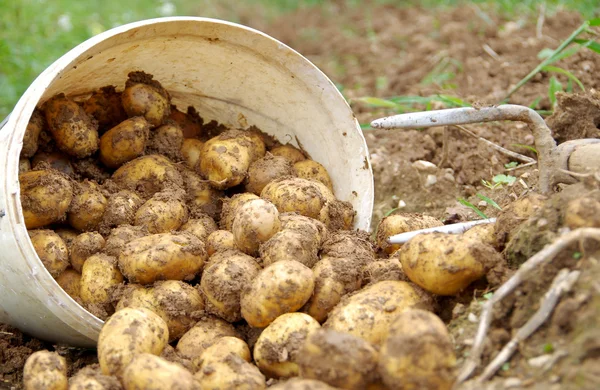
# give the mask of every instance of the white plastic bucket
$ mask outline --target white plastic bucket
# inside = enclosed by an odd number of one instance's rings
[[[371,218],[373,201],[373,178],[365,141],[353,113],[333,83],[309,61],[282,43],[256,30],[236,24],[205,18],[174,17],[142,21],[115,28],[90,39],[70,51],[45,70],[22,96],[0,134],[0,258],[0,322],[8,323],[38,338],[75,346],[94,346],[103,322],[83,309],[63,291],[46,270],[33,249],[25,227],[21,209],[18,178],[18,160],[27,123],[35,107],[57,93],[76,96],[107,85],[123,86],[129,72],[138,69],[153,74],[172,94],[173,102],[181,108],[193,105],[204,118],[239,127],[254,125],[284,142],[299,143],[310,156],[324,165],[331,175],[336,195],[341,199],[350,201],[357,212],[355,228],[368,230]]]

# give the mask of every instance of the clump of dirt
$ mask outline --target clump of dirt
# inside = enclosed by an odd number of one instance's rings
[[[551,116],[547,118],[547,124],[552,129],[554,138],[560,143],[571,140],[585,138],[600,138],[600,92],[592,90],[588,93],[579,93],[575,94],[557,93],[557,108]]]

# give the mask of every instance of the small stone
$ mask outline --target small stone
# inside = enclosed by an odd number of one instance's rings
[[[546,366],[553,358],[554,357],[550,354],[544,354],[546,355],[542,355],[529,359],[528,362],[529,365],[536,368],[540,368]]]
[[[515,378],[514,377],[510,378],[507,378],[504,382],[504,387],[507,388],[520,388],[522,384],[522,382],[519,378]]]
[[[427,176],[425,186],[428,187],[429,187],[437,183],[437,179],[436,175],[430,174],[428,175]]]
[[[473,323],[477,323],[478,321],[478,317],[473,313],[469,313],[467,317],[468,321],[469,321]]]
[[[456,318],[460,316],[465,313],[466,309],[466,307],[464,304],[458,303],[457,303],[454,308],[453,307],[452,314],[453,318]]]
[[[397,205],[398,208],[402,208],[406,207],[407,204],[406,203],[404,200],[400,200],[398,203],[398,207]]]
[[[438,167],[434,164],[428,161],[422,160],[418,160],[412,163],[412,167],[420,171],[436,171]]]
[[[488,204],[486,204],[488,203],[484,201],[480,201],[479,203],[478,201],[478,207],[482,208],[486,208]]]

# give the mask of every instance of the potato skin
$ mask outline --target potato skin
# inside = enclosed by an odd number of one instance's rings
[[[88,258],[84,263],[82,268],[80,294],[82,301],[87,304],[93,304],[103,306],[109,305],[111,300],[110,293],[113,287],[123,282],[123,277],[116,264],[116,260],[114,257],[99,253]]]
[[[390,244],[387,242],[387,238],[394,235],[410,231],[440,226],[443,226],[442,222],[433,217],[425,215],[409,213],[399,213],[383,218],[380,222],[377,229],[377,246],[389,255],[399,249],[403,244]]]
[[[205,214],[200,214],[195,216],[195,218],[189,219],[186,223],[181,226],[180,231],[185,231],[189,232],[205,243],[210,234],[219,229],[216,223],[209,215]]]
[[[77,372],[74,376],[69,379],[69,390],[119,390],[123,388],[115,376],[107,376],[102,374],[99,365],[88,365]]]
[[[380,345],[387,335],[390,324],[398,314],[420,303],[420,299],[416,292],[407,282],[399,281],[384,281],[368,286],[354,294],[343,299],[329,314],[327,321],[323,324],[323,328],[344,332],[360,337],[376,346]]]
[[[226,230],[216,230],[207,237],[206,244],[206,248],[208,256],[211,256],[216,253],[220,251],[224,251],[228,249],[237,249],[235,244],[234,237],[232,233]]]
[[[77,103],[61,94],[58,94],[44,104],[45,116],[52,136],[60,150],[76,158],[83,158],[89,156],[98,150],[99,144],[97,125]]]
[[[136,355],[147,353],[159,355],[167,345],[169,337],[166,323],[156,314],[149,310],[140,308],[126,308],[117,312],[108,319],[100,332],[98,342],[98,358],[103,375],[115,375],[121,379],[123,371]]]
[[[192,106],[188,106],[187,113],[177,110],[176,106],[172,105],[170,114],[169,119],[177,123],[182,130],[185,138],[192,138],[199,137],[202,132],[202,128],[203,120],[199,116],[196,110]]]
[[[145,150],[149,135],[150,124],[142,117],[133,117],[120,123],[102,135],[100,139],[100,152],[99,157],[101,162],[109,168],[117,168],[125,163],[134,159],[142,155]]]
[[[175,122],[167,120],[167,122],[152,131],[150,140],[148,146],[149,151],[152,153],[163,155],[174,161],[180,161],[182,157],[181,151],[184,138],[182,130]]]
[[[195,173],[188,169],[180,169],[181,175],[183,179],[186,192],[186,201],[192,217],[196,218],[197,215],[206,214],[217,221],[221,213],[222,205],[222,199],[224,195],[222,191],[214,189],[209,183],[203,180]]]
[[[285,229],[305,231],[315,236],[319,247],[320,247],[328,237],[329,234],[326,225],[315,219],[311,218],[295,213],[280,213],[281,229]]]
[[[200,159],[200,157],[204,143],[201,140],[193,138],[185,138],[182,143],[180,150],[183,160],[189,169],[195,169]]]
[[[292,164],[305,160],[306,156],[298,149],[290,144],[285,144],[287,145],[283,145],[273,148],[270,152],[275,156],[280,156],[286,158]]]
[[[201,389],[224,390],[261,390],[266,388],[265,378],[260,372],[257,367],[249,363],[234,353],[230,353],[225,359],[211,359],[207,356],[203,361],[201,367],[194,377],[198,382]]]
[[[157,192],[174,187],[179,188],[183,188],[183,179],[177,169],[171,161],[164,156],[156,155],[147,155],[135,159],[125,164],[115,171],[112,178],[121,188],[137,192],[143,198],[149,198]]]
[[[38,256],[46,268],[53,278],[57,278],[69,265],[69,256],[68,249],[65,243],[58,234],[51,230],[30,230],[28,233],[33,246]]]
[[[207,258],[203,243],[194,236],[188,233],[173,234],[169,233],[159,233],[136,239],[126,244],[119,256],[119,268],[131,283],[148,284],[158,280],[191,280],[202,268]]]
[[[376,380],[377,376],[376,372],[378,357],[377,350],[368,342],[360,338],[347,333],[343,333],[328,329],[318,329],[309,335],[298,355],[298,362],[301,377],[320,380],[338,388],[347,389],[364,389]]]
[[[292,378],[283,382],[279,382],[268,389],[275,390],[334,390],[336,389],[321,381],[312,379],[298,378]]]
[[[168,190],[155,194],[138,209],[135,215],[135,225],[145,227],[150,234],[165,233],[178,229],[188,220],[188,210],[183,200],[185,195],[184,190]]]
[[[135,220],[135,215],[137,211],[142,205],[144,202],[134,191],[123,190],[109,196],[107,200],[107,204],[99,230],[102,234],[106,234],[110,233],[111,229],[123,225],[133,225]]]
[[[378,259],[377,261],[373,261],[369,263],[362,268],[362,273],[363,285],[373,284],[378,282],[387,280],[404,281],[409,281],[402,269],[402,265],[397,257],[391,257],[388,259]]]
[[[263,266],[267,266],[277,261],[286,260],[294,260],[299,262],[310,268],[311,268],[317,263],[319,246],[315,235],[311,236],[310,232],[291,229],[285,229],[279,231],[268,240],[260,246],[259,251]]]
[[[263,373],[269,377],[280,378],[287,378],[299,375],[299,368],[297,362],[299,358],[299,354],[305,341],[310,334],[320,328],[319,323],[311,317],[303,313],[286,313],[277,318],[262,331],[254,347],[254,359],[258,367]]]
[[[191,360],[198,357],[209,347],[218,341],[221,337],[235,337],[239,338],[239,334],[231,324],[215,316],[208,315],[202,318],[187,332],[179,340],[176,347],[177,352],[184,358]]]
[[[252,362],[252,359],[250,351],[246,342],[239,338],[230,336],[224,336],[218,338],[214,343],[207,348],[198,356],[192,359],[192,364],[195,370],[199,370],[202,366],[205,358],[209,360],[224,359],[231,354],[237,355],[238,356],[247,362]]]
[[[38,143],[40,134],[46,125],[44,116],[40,110],[35,109],[31,117],[27,126],[23,140],[23,146],[21,150],[20,156],[23,158],[30,158],[37,152],[39,145]]]
[[[106,243],[103,252],[110,256],[118,257],[122,251],[123,247],[128,243],[134,240],[148,235],[148,232],[140,226],[122,225],[113,229],[112,229],[106,239]]]
[[[241,305],[241,314],[251,327],[265,327],[282,314],[296,311],[302,307],[312,295],[314,287],[314,277],[312,271],[301,263],[293,261],[278,261],[263,269],[252,282],[249,288],[242,292]]]
[[[259,199],[259,196],[251,193],[242,193],[234,195],[230,198],[224,200],[219,224],[221,229],[224,230],[231,231],[235,217],[239,208],[245,203],[251,200],[255,199]]]
[[[192,374],[182,366],[178,364],[169,362],[160,357],[147,353],[136,355],[123,371],[122,378],[123,386],[125,390],[135,390],[139,389],[152,390],[174,389],[189,390],[194,390],[197,388]]]
[[[67,367],[66,360],[61,356],[54,352],[50,352],[45,350],[35,352],[28,357],[23,368],[23,384],[25,390],[38,390],[42,389],[53,390],[67,390],[68,386],[67,373]]]
[[[122,93],[121,98],[122,104],[125,111],[129,117],[142,116],[154,127],[161,125],[170,113],[170,100],[167,91],[162,87],[158,81],[154,80],[152,76],[143,72],[131,72],[126,83],[126,87]]]
[[[267,184],[276,179],[284,177],[294,176],[292,166],[286,158],[278,156],[274,156],[269,153],[264,157],[259,159],[251,164],[248,171],[248,176],[245,185],[245,191],[259,195]]]
[[[64,175],[52,170],[39,170],[37,171],[29,171],[19,175],[20,189],[20,194],[24,220],[27,229],[32,229],[44,226],[64,219],[73,197],[73,189],[70,181]]]
[[[72,227],[80,231],[84,231],[97,230],[98,226],[102,221],[108,202],[101,190],[99,184],[86,180],[74,186],[74,194],[69,211],[67,215],[67,220]]]
[[[66,293],[74,299],[80,299],[80,288],[81,274],[78,272],[70,268],[66,268],[56,279],[57,282]]]
[[[87,232],[79,235],[74,238],[70,251],[70,259],[71,265],[76,272],[81,272],[84,263],[88,258],[104,249],[106,242],[102,235],[96,232]]]
[[[245,203],[237,210],[232,228],[235,244],[241,251],[252,256],[257,256],[260,244],[270,239],[280,228],[279,213],[276,207],[271,203],[262,199],[253,199]]]
[[[429,388],[433,389],[448,390],[452,389],[455,379],[454,369],[456,362],[453,345],[445,325],[435,314],[423,310],[413,309],[401,313],[394,321],[390,327],[388,336],[382,345],[378,369],[384,383],[391,389],[398,388],[398,384],[402,382],[402,388],[407,390]]]
[[[127,116],[121,104],[121,93],[117,92],[114,86],[106,86],[95,92],[83,103],[83,108],[87,114],[95,119],[98,123],[100,132],[103,132],[126,120]]]
[[[333,185],[330,177],[327,171],[324,166],[317,162],[312,160],[305,160],[299,161],[293,164],[293,171],[296,176],[302,178],[321,182],[323,184],[333,193]]]

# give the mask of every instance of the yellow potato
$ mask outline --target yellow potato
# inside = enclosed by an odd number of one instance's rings
[[[117,266],[115,258],[104,254],[95,254],[87,259],[82,266],[80,294],[82,301],[86,304],[90,304],[99,306],[105,308],[109,306],[111,301],[110,295],[113,288],[123,282],[123,277]]]
[[[231,231],[232,229],[235,216],[238,210],[242,205],[250,200],[259,199],[257,195],[249,193],[240,193],[242,194],[237,194],[229,198],[224,199],[223,204],[222,210],[220,218],[220,229]]]
[[[299,149],[289,144],[285,144],[287,145],[283,145],[273,148],[270,152],[275,156],[280,156],[286,158],[292,164],[305,160],[306,156]]]
[[[81,274],[70,268],[66,268],[56,279],[57,282],[66,293],[74,299],[80,298],[80,288]]]
[[[110,256],[118,257],[126,244],[134,240],[148,235],[148,232],[143,227],[139,226],[122,225],[111,230],[106,240],[106,244],[104,248],[105,253]]]
[[[547,198],[544,196],[531,191],[524,197],[517,200],[506,207],[503,210],[498,216],[495,224],[495,232],[497,243],[501,246],[510,241],[518,230],[517,227],[542,209]]]
[[[147,309],[135,308],[125,308],[112,315],[101,329],[98,340],[98,359],[103,375],[115,375],[121,379],[123,371],[136,356],[146,352],[159,356],[167,344],[169,338],[167,325],[158,315]]]
[[[167,233],[160,233],[147,236],[133,240],[126,244],[118,258],[119,267],[127,279],[133,283],[148,284],[158,280],[192,280],[202,269],[207,256],[204,248],[204,244],[194,236],[188,233],[175,234]]]
[[[378,282],[387,280],[398,281],[407,281],[408,279],[402,269],[402,265],[398,258],[392,257],[388,259],[378,259],[377,261],[373,261],[369,263],[362,268],[362,273],[363,285],[374,284]]]
[[[288,313],[282,315],[277,318],[268,326],[264,330],[260,335],[254,347],[254,359],[259,369],[268,377],[281,378],[287,378],[299,375],[298,361],[300,352],[306,340],[312,333],[320,328],[319,323],[311,317],[303,313]]]
[[[171,106],[171,112],[168,118],[176,123],[177,123],[182,130],[185,138],[192,138],[199,137],[202,133],[202,127],[203,121],[194,108],[195,107],[189,106],[186,113],[178,110],[176,106]]]
[[[81,272],[85,260],[95,254],[103,250],[106,244],[105,239],[98,232],[86,232],[75,237],[70,250],[70,259],[71,265],[76,272]]]
[[[185,138],[182,143],[180,151],[184,161],[188,168],[195,169],[199,162],[202,149],[204,144],[201,140],[193,138]]]
[[[192,365],[196,371],[200,369],[205,358],[208,357],[209,360],[220,359],[226,359],[231,354],[233,354],[248,362],[252,361],[251,353],[246,342],[237,337],[227,336],[219,337],[216,342],[208,347],[198,356],[192,359]]]
[[[193,377],[198,381],[201,389],[222,390],[261,390],[266,388],[265,378],[260,372],[257,367],[249,363],[242,358],[232,353],[224,359],[211,359],[207,357],[203,360],[201,368]]]
[[[100,131],[105,131],[117,125],[127,119],[127,116],[123,108],[121,101],[121,93],[117,92],[114,86],[106,86],[95,92],[83,103],[83,107],[86,113],[98,122]]]
[[[312,379],[298,378],[292,378],[282,382],[281,381],[274,385],[268,388],[271,390],[334,390],[336,389],[321,381]]]
[[[35,109],[31,117],[27,126],[23,140],[23,146],[21,150],[20,156],[23,158],[31,158],[37,152],[39,145],[38,143],[40,134],[46,126],[44,115],[37,109]]]
[[[135,191],[144,198],[148,198],[156,193],[166,189],[177,188],[183,188],[183,180],[179,172],[173,163],[164,156],[156,155],[146,155],[133,160],[125,164],[115,171],[112,178],[116,184],[127,190]]]
[[[327,240],[322,244],[321,256],[326,256],[344,258],[354,259],[357,267],[361,267],[375,260],[375,252],[370,240],[369,236],[366,232],[356,231],[338,231],[329,235]]]
[[[243,290],[249,286],[251,282],[258,274],[261,269],[255,259],[238,251],[230,250],[223,252],[219,252],[216,256],[222,255],[222,261],[215,261],[211,257],[203,273],[200,284],[201,290],[206,300],[206,308],[207,312],[218,316],[230,322],[236,322],[242,319],[240,311],[240,295]]]
[[[116,377],[112,376],[102,375],[99,365],[88,365],[77,372],[74,376],[69,379],[69,390],[114,390],[121,389],[121,385]]]
[[[293,169],[295,176],[306,179],[318,181],[325,185],[333,193],[333,185],[330,177],[327,171],[324,166],[317,162],[312,160],[303,160],[297,162],[293,164]]]
[[[142,72],[130,72],[128,76],[126,87],[121,96],[122,105],[129,117],[142,116],[154,127],[161,125],[170,114],[170,99],[167,92],[158,81],[153,80],[153,76]]]
[[[72,246],[76,237],[80,235],[80,233],[70,228],[62,227],[60,228],[56,228],[55,231],[63,240],[67,246],[69,253],[70,254],[72,250]]]
[[[145,227],[150,234],[165,233],[179,229],[188,220],[188,210],[184,202],[184,190],[168,190],[156,193],[138,209],[135,215],[135,220],[134,225]]]
[[[443,322],[434,314],[423,310],[413,309],[404,312],[397,316],[390,327],[388,336],[382,345],[378,369],[384,383],[390,388],[397,388],[398,384],[402,382],[402,388],[407,390],[428,389],[452,390],[456,378],[454,370],[456,363],[454,349],[448,332]]]
[[[69,256],[68,249],[65,243],[58,234],[51,230],[30,230],[28,233],[33,246],[38,256],[52,277],[56,278],[69,266]]]
[[[224,251],[228,249],[236,249],[236,247],[233,234],[231,232],[224,230],[216,230],[207,237],[206,244],[206,248],[208,256],[211,256],[220,251]]]
[[[23,368],[23,388],[26,390],[67,390],[68,386],[67,373],[67,367],[66,360],[55,352],[50,352],[45,350],[35,352],[28,357]]]
[[[215,189],[207,182],[203,180],[195,173],[188,169],[180,168],[181,175],[184,181],[185,189],[187,194],[186,201],[192,217],[202,214],[206,214],[216,220],[219,218],[221,212],[223,192]]]
[[[99,144],[97,125],[77,103],[61,94],[58,94],[44,104],[45,117],[49,126],[50,132],[57,145],[58,149],[76,158],[83,158],[91,155],[98,150]]]
[[[64,175],[52,170],[40,170],[36,171],[30,171],[19,175],[21,205],[22,205],[24,221],[27,229],[32,229],[40,227],[63,220],[70,205],[73,197],[73,189],[71,183]]]
[[[196,390],[197,386],[192,374],[182,366],[175,363],[168,362],[160,357],[147,353],[143,353],[134,357],[132,361],[123,369],[122,380],[123,386],[125,390],[136,390],[140,389],[149,390],[177,389],[178,390]]]
[[[483,224],[481,225],[477,225],[471,228],[464,233],[462,237],[478,240],[488,245],[495,247],[497,244],[495,232],[495,224]]]
[[[256,161],[262,158],[266,155],[266,146],[265,139],[269,137],[255,128],[254,130],[250,129],[243,132],[251,141],[250,153],[251,157],[251,163]]]
[[[294,312],[302,307],[312,295],[314,287],[314,277],[312,271],[301,263],[294,261],[278,261],[264,268],[251,283],[249,288],[242,292],[241,303],[241,314],[251,327],[265,327],[282,314]]]
[[[276,207],[271,203],[262,199],[252,199],[240,206],[235,215],[232,230],[236,246],[243,252],[252,256],[257,256],[260,245],[271,238],[280,228],[279,213]]]
[[[218,230],[217,224],[215,222],[209,215],[205,214],[198,214],[194,219],[189,219],[186,223],[181,226],[180,231],[188,232],[192,234],[205,243],[210,234]]]
[[[377,371],[378,351],[368,342],[351,334],[325,329],[318,329],[310,334],[298,354],[298,362],[301,377],[311,379],[317,379],[337,388],[348,389],[365,389],[377,379]]]
[[[192,328],[181,337],[177,344],[176,349],[181,356],[186,359],[192,360],[199,357],[206,349],[217,342],[221,337],[235,337],[239,338],[239,334],[231,324],[215,316],[205,316],[198,321]]]
[[[108,199],[106,208],[101,222],[99,231],[103,234],[107,234],[110,233],[111,229],[123,225],[133,225],[135,219],[135,215],[137,211],[142,205],[144,202],[134,191],[123,190],[111,195]]]
[[[387,255],[391,254],[400,248],[403,244],[390,244],[387,242],[387,238],[394,235],[406,232],[428,228],[443,226],[443,223],[437,219],[433,217],[425,215],[408,213],[399,213],[383,218],[380,222],[377,229],[377,244]]]
[[[106,198],[103,194],[99,185],[93,182],[86,180],[74,186],[74,194],[69,211],[67,215],[67,219],[70,225],[77,230],[84,231],[97,230],[98,226],[102,221],[108,202]]]
[[[286,260],[294,260],[300,262],[311,269],[318,261],[318,256],[319,244],[317,240],[317,236],[309,232],[292,229],[283,229],[278,232],[267,241],[260,246],[259,251],[263,266],[267,266],[277,261]]]
[[[311,218],[295,213],[280,213],[281,229],[300,230],[314,235],[317,241],[319,248],[327,238],[329,234],[326,226],[321,222],[315,219]]]
[[[275,156],[268,154],[266,156],[253,162],[250,166],[248,172],[248,176],[246,180],[245,187],[247,192],[259,195],[267,184],[276,179],[295,175],[294,174],[290,162],[283,157]]]
[[[184,139],[183,130],[174,122],[169,120],[164,124],[152,131],[150,140],[148,146],[148,150],[152,153],[163,155],[175,161],[180,161],[182,158],[181,150]]]
[[[397,281],[383,281],[378,283],[368,286],[354,294],[343,299],[329,314],[327,321],[323,324],[324,328],[348,333],[368,341],[378,347],[387,336],[390,324],[398,314],[420,303],[420,299],[417,293],[407,282]]]
[[[144,154],[149,135],[150,124],[142,117],[133,117],[120,123],[102,135],[100,139],[100,152],[99,157],[101,162],[109,168],[117,168],[125,163],[134,159]]]

